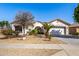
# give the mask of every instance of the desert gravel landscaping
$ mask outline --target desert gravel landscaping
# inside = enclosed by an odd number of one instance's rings
[[[17,38],[5,39],[0,39],[0,44],[11,44],[15,43],[19,44],[17,43],[28,44],[66,44],[66,43],[60,40],[56,40],[58,39],[51,37],[53,38],[49,41],[44,41],[48,38],[42,38],[35,36],[28,36],[27,35],[26,40],[17,40]]]
[[[54,54],[60,51],[62,51],[62,49],[38,49],[40,48],[36,49],[33,49],[29,48],[31,49],[27,48],[29,49],[25,48],[10,48],[4,47],[6,48],[0,48],[0,55],[5,56],[49,56]],[[51,37],[53,38],[49,41],[44,41],[46,40],[47,40],[47,39],[43,37],[32,36],[28,36],[27,35],[26,40],[17,40],[17,38],[4,39],[0,39],[0,45],[5,45],[5,43],[8,47],[8,45],[21,44],[66,44],[66,43],[60,40],[56,40],[58,39]]]

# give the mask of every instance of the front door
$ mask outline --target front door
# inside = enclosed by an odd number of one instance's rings
[[[22,32],[22,27],[20,26],[15,26],[15,31]]]

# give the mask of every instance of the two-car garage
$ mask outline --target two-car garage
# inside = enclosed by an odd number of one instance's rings
[[[63,28],[51,28],[49,32],[51,35],[65,35],[66,34],[64,26]]]
[[[51,20],[50,25],[54,26],[54,28],[51,28],[49,32],[51,35],[69,35],[69,26],[72,25],[62,20],[58,19],[57,19],[52,21]]]

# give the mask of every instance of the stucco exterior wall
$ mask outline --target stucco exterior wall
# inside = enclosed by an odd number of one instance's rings
[[[34,24],[33,30],[35,27],[42,27],[43,26],[40,22],[37,22],[35,23]]]
[[[54,28],[54,30],[60,29],[62,31],[62,34],[66,34],[66,35],[69,35],[69,28],[68,28],[68,25],[64,24],[63,22],[57,21],[57,20],[50,23],[50,25],[53,25],[53,26],[60,26],[60,27],[65,27],[65,28]],[[64,32],[64,31],[66,31]],[[67,32],[65,33],[65,32]],[[53,29],[52,30],[53,30]]]
[[[69,26],[61,22],[56,20],[56,21],[50,23],[51,25],[58,26],[63,26],[67,27]]]
[[[16,31],[15,30],[14,24],[11,24],[11,25],[12,30]]]
[[[77,33],[79,33],[79,28],[76,29]]]
[[[69,35],[69,27],[66,27],[66,35]]]

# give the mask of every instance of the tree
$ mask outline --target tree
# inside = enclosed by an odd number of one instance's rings
[[[10,28],[10,23],[7,21],[0,21],[0,27],[3,29],[10,29],[11,27]]]
[[[79,23],[79,3],[76,8],[74,10],[74,21],[78,23]]]
[[[49,41],[51,39],[51,35],[49,34],[49,30],[54,27],[45,22],[44,24],[43,22],[43,26],[45,30],[44,33],[46,38],[49,38]]]
[[[18,12],[18,13],[15,17],[16,21],[23,27],[23,34],[25,34],[25,27],[26,29],[29,25],[33,25],[34,20],[33,22],[34,16],[29,12]]]

